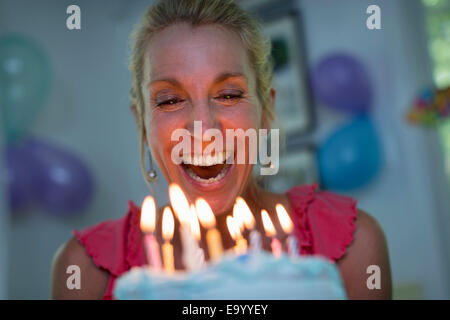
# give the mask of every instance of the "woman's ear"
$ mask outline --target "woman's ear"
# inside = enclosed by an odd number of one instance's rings
[[[134,103],[130,105],[130,109],[134,117],[136,124],[139,129],[140,125],[139,127],[139,121],[140,121],[137,108],[136,103],[135,105]],[[145,134],[145,127],[144,129],[144,136]]]
[[[138,113],[136,104],[131,104],[130,107],[131,112],[132,112],[136,122],[137,125],[138,123]]]
[[[274,108],[275,108],[276,91],[276,89],[271,87],[269,96],[270,100],[270,106],[273,112],[275,112]]]

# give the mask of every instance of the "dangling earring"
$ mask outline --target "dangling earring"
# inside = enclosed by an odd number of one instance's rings
[[[156,170],[153,168],[153,164],[152,157],[150,151],[148,151],[149,159],[150,168],[149,169],[147,172],[148,177],[150,182],[152,182],[156,181],[158,177],[157,174]]]

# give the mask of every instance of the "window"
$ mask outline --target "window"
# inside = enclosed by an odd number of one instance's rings
[[[425,8],[425,21],[428,34],[428,43],[430,54],[433,64],[433,74],[435,85],[439,88],[450,87],[450,1],[446,0],[422,0]],[[444,150],[447,176],[450,180],[450,120],[448,119],[443,123],[438,128],[442,144]]]

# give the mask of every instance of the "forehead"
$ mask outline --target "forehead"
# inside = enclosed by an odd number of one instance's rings
[[[145,77],[150,81],[168,76],[174,77],[186,80],[198,81],[199,78],[206,80],[224,72],[241,73],[245,75],[249,78],[250,74],[250,70],[246,52],[238,35],[217,25],[208,25],[193,27],[185,23],[170,26],[154,34],[150,40],[147,49]]]

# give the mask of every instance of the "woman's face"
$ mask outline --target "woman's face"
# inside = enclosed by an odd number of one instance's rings
[[[148,142],[154,158],[169,183],[176,183],[181,186],[190,201],[194,201],[198,196],[206,199],[216,214],[224,213],[231,209],[237,196],[241,194],[248,182],[252,169],[250,164],[221,164],[226,160],[221,152],[228,152],[226,156],[236,157],[237,147],[235,142],[234,148],[226,147],[226,129],[259,129],[261,125],[261,108],[256,92],[254,74],[249,65],[247,55],[238,36],[218,26],[209,25],[192,28],[189,24],[178,24],[166,28],[154,35],[150,40],[147,51],[143,91],[146,102],[145,123]],[[223,137],[223,149],[210,155],[211,160],[200,165],[198,155],[194,150],[194,121],[201,121],[203,132],[211,128],[219,129]],[[172,141],[171,136],[176,129],[187,129],[192,136],[192,149],[183,151],[183,163],[177,165],[172,159],[172,150],[179,140]],[[202,153],[210,142],[203,142]]]

